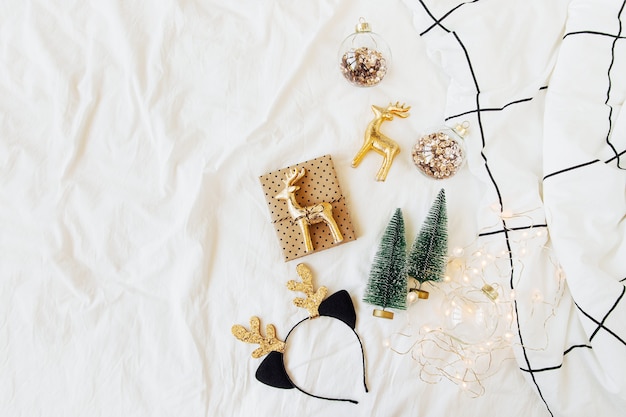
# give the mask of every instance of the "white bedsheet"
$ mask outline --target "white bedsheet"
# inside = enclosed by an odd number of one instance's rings
[[[624,297],[626,273],[626,118],[621,112],[626,92],[625,2],[614,0],[487,0],[323,1],[317,2],[261,1],[57,2],[8,0],[0,4],[0,416],[510,416],[619,417],[626,406],[626,307]],[[331,153],[357,236],[354,242],[284,263],[258,178],[261,174]],[[372,306],[361,301],[374,254],[386,223],[398,206],[404,212],[408,243],[412,242],[436,194],[443,186],[447,194],[451,281],[428,285],[432,298],[410,306],[390,321],[372,317]],[[295,295],[284,287],[300,261],[312,268],[316,284],[351,293],[366,361],[367,394],[361,384],[359,347],[351,333],[329,319],[292,337],[286,355],[292,376],[310,393],[357,400],[358,404],[317,399],[294,390],[280,390],[263,385],[253,377],[261,360],[250,356],[255,347],[235,340],[230,326],[247,323],[253,314],[275,325],[280,339],[307,314],[291,304]],[[493,364],[469,390],[436,370],[443,362],[458,370],[454,355],[442,346],[444,361],[423,361],[414,349],[403,355],[393,351],[407,339],[426,339],[442,325],[446,299],[457,289],[484,282],[498,287],[508,342],[498,344]],[[390,45],[393,55],[390,71],[380,85],[364,89],[347,84],[337,68],[337,50],[362,16]],[[438,182],[420,175],[410,159],[410,148],[421,134],[468,120],[467,163],[454,178]],[[369,106],[399,101],[411,106],[411,116],[383,125],[402,148],[384,183],[373,180],[382,159],[370,154],[357,169],[350,166],[372,114]],[[465,284],[454,267],[478,264]],[[497,258],[483,272],[477,252]]]

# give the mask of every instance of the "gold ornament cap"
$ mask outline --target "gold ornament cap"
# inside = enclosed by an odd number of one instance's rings
[[[381,318],[389,319],[393,319],[394,315],[394,313],[389,311],[374,309],[373,312],[373,316]]]
[[[356,26],[355,30],[359,33],[364,32],[371,32],[371,28],[368,22],[366,22],[364,18],[360,18],[359,22]]]
[[[454,128],[455,132],[462,138],[463,138],[467,135],[469,128],[469,121],[465,121],[460,124],[457,124]]]

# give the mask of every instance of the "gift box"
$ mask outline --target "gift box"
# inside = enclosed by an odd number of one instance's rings
[[[260,179],[275,230],[286,261],[294,259],[356,239],[346,202],[341,190],[330,154],[321,157],[287,167],[261,175]],[[310,239],[307,251],[307,228]]]

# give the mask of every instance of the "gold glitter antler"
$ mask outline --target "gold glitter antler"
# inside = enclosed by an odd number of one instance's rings
[[[285,344],[284,342],[276,338],[276,330],[273,324],[266,325],[266,335],[265,337],[261,335],[260,326],[260,319],[254,315],[250,320],[250,331],[241,325],[233,325],[231,329],[233,335],[239,340],[248,343],[261,345],[261,346],[252,352],[252,358],[259,358],[273,351],[280,352],[284,352]]]
[[[311,319],[319,316],[318,308],[328,291],[327,287],[323,286],[319,287],[317,291],[314,291],[312,280],[313,279],[311,271],[305,264],[298,264],[296,270],[302,279],[302,282],[291,280],[287,282],[287,288],[292,291],[302,292],[306,294],[306,299],[297,297],[293,301],[294,305],[300,308],[304,308],[308,310]]]

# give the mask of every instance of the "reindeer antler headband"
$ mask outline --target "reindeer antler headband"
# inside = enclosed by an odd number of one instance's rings
[[[309,316],[297,322],[288,333],[284,341],[279,340],[276,335],[276,327],[272,324],[266,325],[265,336],[261,335],[260,319],[254,315],[250,320],[250,331],[240,325],[232,325],[232,333],[238,339],[244,342],[258,344],[259,348],[253,351],[252,358],[258,358],[267,355],[258,368],[255,375],[260,382],[276,388],[289,389],[296,389],[305,394],[316,398],[334,401],[345,401],[357,404],[357,401],[350,399],[322,397],[308,392],[296,385],[289,376],[285,367],[284,354],[290,334],[304,321],[323,316],[338,319],[349,327],[355,335],[360,345],[363,373],[363,384],[366,392],[368,392],[365,375],[365,361],[362,342],[355,330],[356,320],[356,313],[350,296],[346,290],[341,290],[324,299],[328,291],[326,287],[322,286],[314,290],[311,270],[304,264],[298,264],[296,270],[303,282],[291,280],[286,283],[289,290],[305,293],[306,298],[296,297],[293,302],[296,306],[308,310]]]

